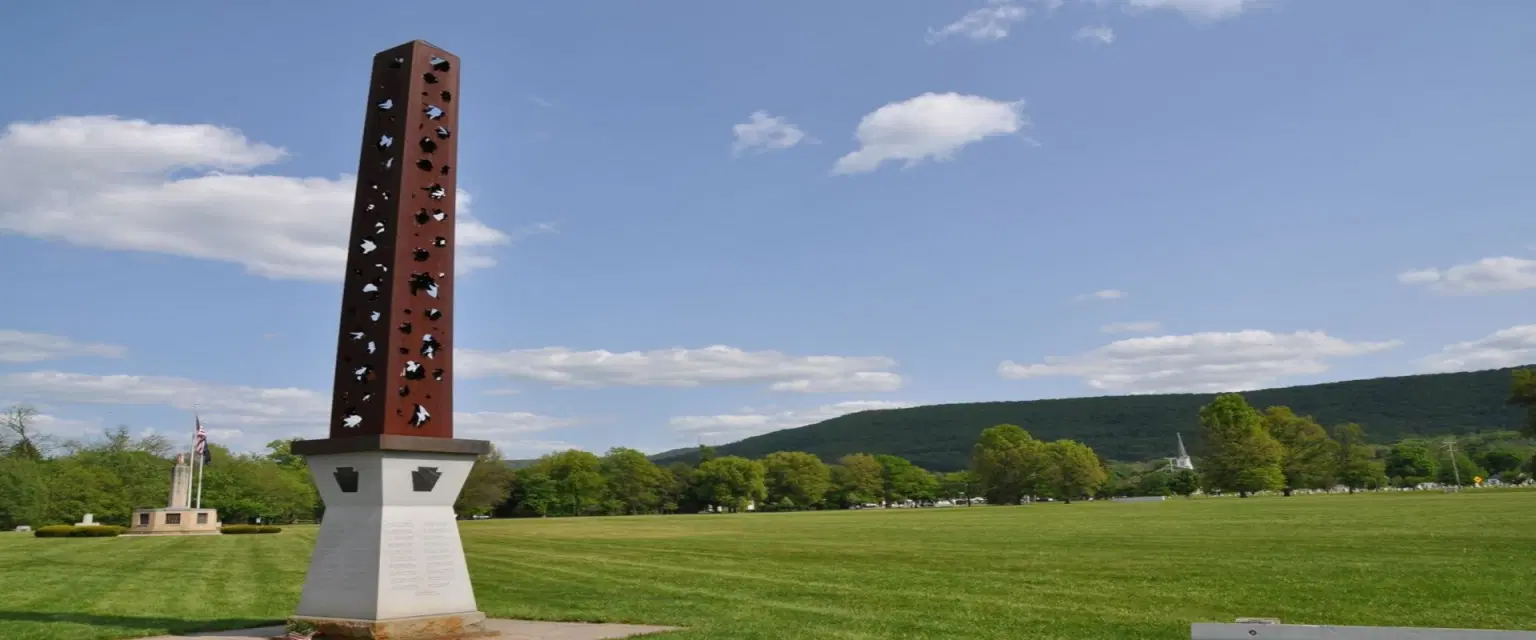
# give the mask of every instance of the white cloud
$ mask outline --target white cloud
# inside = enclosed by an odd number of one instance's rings
[[[1256,329],[1236,332],[1214,332],[1183,335],[1124,339],[1075,356],[1049,356],[1040,364],[999,363],[998,372],[1001,377],[1015,379],[1060,376],[1078,377],[1093,389],[1137,393],[1241,391],[1272,386],[1283,377],[1321,374],[1329,369],[1326,360],[1375,353],[1400,346],[1400,341],[1350,342],[1318,332],[1273,333]]]
[[[908,168],[926,160],[947,161],[961,148],[989,137],[1016,134],[1029,126],[1021,101],[1003,102],[978,96],[953,93],[927,93],[910,99],[885,105],[863,117],[855,132],[860,148],[837,159],[832,174],[869,173],[888,160],[902,160]]]
[[[1495,332],[1480,339],[1448,345],[1435,354],[1421,360],[1421,364],[1430,371],[1443,372],[1495,369],[1536,363],[1536,324],[1511,327]]]
[[[694,436],[731,441],[783,429],[805,426],[840,416],[861,411],[899,408],[913,406],[909,403],[887,401],[848,401],[809,409],[787,410],[780,411],[747,409],[731,414],[696,416],[676,416],[669,420],[675,430]]]
[[[1191,21],[1206,23],[1215,22],[1239,16],[1247,10],[1268,4],[1273,0],[1126,0],[1127,6],[1134,11],[1163,9],[1178,11]]]
[[[1434,268],[1404,272],[1398,275],[1398,280],[1405,284],[1428,286],[1431,290],[1446,294],[1485,294],[1510,292],[1536,288],[1536,260],[1532,260],[1506,256],[1486,258],[1473,263],[1453,266],[1444,270]]]
[[[1100,330],[1104,333],[1154,333],[1162,330],[1160,323],[1155,321],[1132,321],[1126,322],[1112,323],[1101,326]]]
[[[535,457],[550,451],[580,448],[567,442],[529,439],[522,436],[578,425],[577,420],[540,415],[528,412],[454,412],[454,435],[458,438],[488,440],[495,444],[504,457],[513,458]]]
[[[1078,30],[1073,38],[1080,41],[1086,41],[1095,44],[1112,44],[1116,38],[1115,32],[1112,28],[1105,26],[1088,26]]]
[[[37,333],[33,333],[10,330],[0,330],[0,363],[28,363],[60,358],[84,356],[116,358],[124,355],[126,351],[123,347],[104,344],[87,344],[77,343],[66,337]]]
[[[547,453],[574,449],[587,450],[583,447],[568,441],[531,439],[515,439],[513,440],[492,440],[505,459],[530,459],[539,457]]]
[[[78,419],[64,418],[45,413],[39,413],[33,417],[33,425],[40,434],[55,439],[75,439],[84,438],[102,431],[104,427],[100,419]]]
[[[903,380],[897,373],[872,371],[857,371],[831,377],[817,378],[805,378],[775,382],[769,388],[775,391],[790,391],[806,393],[846,393],[890,391],[900,388]]]
[[[0,231],[106,249],[159,253],[238,264],[250,273],[272,278],[335,281],[344,273],[355,178],[291,177],[251,172],[286,158],[285,150],[248,140],[236,130],[210,125],[155,124],[111,116],[57,117],[43,122],[11,123],[0,137]],[[510,242],[508,236],[473,219],[468,192],[458,193],[457,232],[459,272],[495,265],[487,249]]]
[[[454,419],[455,436],[471,437],[528,433],[544,431],[576,424],[574,420],[541,415],[528,412],[455,412]]]
[[[559,234],[557,223],[547,221],[526,225],[518,228],[506,234],[508,238],[514,241],[520,240],[534,236],[548,234]]]
[[[223,438],[247,434],[258,436],[244,443],[252,447],[261,447],[268,439],[294,435],[321,437],[328,431],[330,396],[309,389],[293,388],[264,388],[210,383],[175,377],[116,375],[103,376],[47,371],[0,375],[0,396],[34,404],[113,405],[164,406],[188,412],[197,411],[211,434],[223,434]],[[523,412],[454,412],[455,435],[504,443],[516,442],[513,436],[574,425],[575,421]]]
[[[1124,291],[1113,289],[1106,289],[1090,293],[1076,296],[1075,300],[1080,302],[1084,301],[1101,300],[1117,300],[1128,296]]]
[[[985,42],[999,40],[1007,37],[1013,24],[1024,20],[1029,14],[1028,10],[1016,3],[1008,2],[995,2],[988,6],[970,11],[954,22],[938,29],[929,29],[926,39],[929,44],[933,44],[955,35],[962,35],[973,40]]]
[[[930,44],[935,44],[952,36],[960,35],[979,42],[992,42],[1008,37],[1013,26],[1042,10],[1049,13],[1061,7],[1066,0],[988,0],[987,6],[972,10],[953,22],[941,28],[928,30],[926,41]],[[1031,4],[1039,8],[1032,9],[1025,6]]]
[[[30,402],[53,404],[157,405],[188,411],[199,410],[205,422],[212,426],[292,426],[313,425],[317,429],[324,429],[329,416],[329,398],[311,390],[295,388],[266,388],[220,385],[173,377],[120,375],[95,375],[49,371],[0,374],[0,393]]]
[[[812,393],[889,391],[899,388],[903,379],[891,371],[898,363],[887,357],[793,356],[774,351],[748,351],[726,346],[712,346],[698,349],[679,348],[617,353],[604,350],[576,351],[560,347],[504,351],[454,350],[456,375],[466,379],[499,376],[542,382],[562,387],[693,387],[732,384],[767,385],[774,390]]]
[[[244,437],[244,430],[225,428],[204,428],[208,439],[215,442],[227,442],[240,439]]]
[[[753,150],[776,150],[787,149],[796,145],[803,141],[809,141],[805,134],[800,128],[781,117],[772,116],[764,111],[756,111],[750,115],[747,122],[737,124],[733,126],[734,141],[732,147],[733,154],[739,154]]]

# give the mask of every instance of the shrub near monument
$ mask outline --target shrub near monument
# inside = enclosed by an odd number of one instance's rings
[[[54,525],[38,528],[33,533],[34,537],[43,538],[88,537],[115,537],[121,534],[123,528],[110,525],[87,525],[83,526],[67,525]]]
[[[219,529],[222,534],[273,534],[282,532],[281,527],[266,525],[237,525],[224,525]]]

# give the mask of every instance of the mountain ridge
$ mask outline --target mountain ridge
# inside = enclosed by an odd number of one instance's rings
[[[830,461],[850,453],[894,454],[930,470],[943,471],[965,468],[972,445],[982,429],[1001,423],[1018,424],[1043,441],[1067,438],[1083,441],[1109,460],[1143,460],[1174,455],[1176,434],[1182,433],[1191,453],[1198,456],[1203,448],[1196,412],[1216,393],[1106,396],[945,404],[856,412],[809,425],[766,433],[716,447],[720,454],[757,458],[776,451],[808,451]],[[1506,403],[1513,367],[1480,371],[1384,377],[1255,390],[1241,393],[1257,408],[1284,405],[1303,415],[1311,415],[1328,428],[1347,421],[1363,425],[1371,442],[1390,443],[1406,437],[1445,435],[1520,428],[1523,413]],[[662,465],[679,460],[697,462],[696,449],[666,451],[651,457]]]

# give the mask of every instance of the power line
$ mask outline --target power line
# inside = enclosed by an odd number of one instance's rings
[[[1455,485],[1458,492],[1461,487],[1459,473],[1459,466],[1457,462],[1455,447],[1455,442],[1454,438],[1448,438],[1444,441],[1444,445],[1448,453],[1453,469],[1453,473],[1455,481]]]

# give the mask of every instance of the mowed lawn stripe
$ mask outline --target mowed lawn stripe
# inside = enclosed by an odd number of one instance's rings
[[[1037,577],[1029,578],[1036,584],[1021,585],[1020,575],[992,576],[985,582],[976,580],[977,573],[967,573],[964,578],[972,589],[959,593],[953,591],[957,577],[954,570],[942,575],[935,571],[926,573],[921,581],[911,570],[873,567],[863,571],[829,569],[818,571],[794,568],[765,561],[742,565],[740,569],[731,571],[678,563],[656,563],[627,559],[613,552],[575,554],[567,552],[549,553],[541,550],[521,549],[520,555],[538,557],[545,561],[537,566],[551,567],[574,560],[584,565],[625,566],[638,569],[638,575],[664,580],[667,573],[678,574],[679,582],[693,576],[709,576],[718,579],[711,582],[712,587],[747,587],[747,592],[762,592],[745,583],[766,583],[778,588],[819,590],[809,596],[818,598],[828,594],[846,597],[851,592],[877,593],[881,599],[900,603],[903,610],[933,606],[985,606],[987,614],[1014,615],[1019,610],[1079,614],[1092,606],[1084,600],[1101,598],[1106,589],[1118,588],[1114,582],[1096,580],[1042,581]],[[986,595],[1013,592],[1018,598]],[[837,575],[847,578],[830,582],[823,579]],[[1051,600],[1039,600],[1045,595]]]
[[[1148,504],[1088,503],[916,510],[521,520],[462,523],[461,529],[481,608],[493,616],[673,624],[689,627],[676,638],[1186,638],[1190,622],[1274,615],[1290,622],[1534,629],[1530,596],[1536,592],[1536,530],[1530,526],[1536,491],[1469,491],[1459,495],[1424,493],[1177,500]],[[152,625],[183,629],[235,621],[280,619],[295,607],[317,528],[297,526],[278,535],[172,539],[43,540],[0,534],[0,640],[100,640],[150,634]],[[192,581],[184,594],[165,595],[177,577]]]
[[[704,632],[714,637],[764,638],[788,637],[862,637],[865,632],[847,627],[879,627],[885,622],[879,609],[860,611],[830,605],[844,601],[837,593],[807,594],[768,590],[739,591],[724,583],[677,585],[647,574],[623,575],[593,566],[593,570],[520,561],[503,556],[481,561],[503,569],[516,567],[519,574],[539,572],[573,578],[558,609],[535,606],[547,600],[545,592],[522,591],[523,601],[503,608],[513,615],[526,614],[537,618],[618,622],[644,622],[687,625],[694,633]],[[607,594],[619,594],[620,609]],[[811,602],[794,602],[785,595],[800,597]],[[635,617],[653,610],[652,619]]]
[[[7,559],[0,571],[0,589],[4,589],[4,597],[0,597],[0,627],[14,620],[36,620],[43,628],[76,626],[68,622],[51,622],[51,620],[67,620],[79,612],[79,603],[100,601],[111,596],[124,576],[138,576],[141,568],[154,559],[143,555],[116,553],[116,541],[107,539],[43,540],[12,534],[20,544],[5,551]]]

